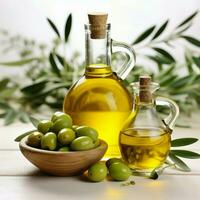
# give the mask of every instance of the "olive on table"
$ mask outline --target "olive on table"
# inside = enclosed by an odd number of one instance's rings
[[[70,148],[68,146],[65,146],[61,147],[58,151],[62,152],[66,152],[70,151]]]
[[[41,147],[42,149],[51,150],[55,150],[57,146],[57,138],[56,134],[52,132],[49,132],[47,133],[42,137],[41,142]]]
[[[70,149],[76,151],[88,150],[94,148],[94,144],[92,139],[90,137],[86,136],[82,136],[80,137],[79,137],[72,141],[71,146],[70,144]]]
[[[41,144],[41,139],[43,136],[43,134],[41,132],[36,131],[32,132],[28,137],[27,140],[27,144],[32,147],[39,148],[40,148]]]
[[[67,145],[71,143],[75,138],[76,137],[75,133],[72,129],[68,128],[63,128],[65,129],[61,129],[58,134],[58,139],[59,143],[63,145]]]
[[[120,181],[124,181],[128,179],[131,175],[131,171],[129,167],[126,165],[120,162],[116,162],[118,163],[114,163],[110,165],[109,170],[109,172],[110,176],[114,179],[112,180]]]
[[[90,137],[95,143],[98,138],[98,132],[94,129],[90,127],[86,126],[78,126],[80,127],[76,128],[76,135],[77,137],[86,136]]]
[[[107,168],[105,164],[103,163],[98,162],[98,163],[93,164],[88,170],[88,179],[91,181],[95,182],[99,182],[105,179],[107,175]]]
[[[49,132],[50,128],[53,126],[53,122],[48,120],[41,120],[38,125],[37,127],[38,131],[39,131],[45,134],[45,133]]]
[[[123,163],[121,159],[117,158],[111,158],[106,161],[106,166],[109,168],[111,164],[120,162]]]

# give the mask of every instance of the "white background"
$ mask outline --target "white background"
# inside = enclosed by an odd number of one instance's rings
[[[73,25],[68,51],[72,51],[77,50],[84,54],[84,30],[83,25],[87,20],[87,12],[94,11],[107,11],[109,14],[109,22],[112,23],[112,37],[117,40],[131,43],[139,33],[148,27],[154,24],[162,24],[166,19],[170,18],[170,25],[168,31],[174,26],[196,10],[200,9],[200,0],[131,0],[0,0],[0,28],[5,29],[14,34],[20,34],[26,37],[35,39],[42,42],[50,42],[55,35],[49,26],[46,21],[46,17],[52,18],[62,34],[66,18],[70,12],[73,14]],[[200,32],[199,25],[200,18],[199,15],[195,21],[195,24],[189,32],[194,36],[198,37]],[[0,61],[15,60],[15,56],[5,56],[0,53]],[[5,68],[0,68],[0,71],[6,72]],[[174,52],[178,54],[180,52],[176,51]]]

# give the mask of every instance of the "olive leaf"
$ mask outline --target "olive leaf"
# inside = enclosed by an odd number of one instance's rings
[[[192,81],[194,77],[193,77],[189,75],[182,77],[177,79],[173,82],[170,84],[170,86],[177,89],[178,88],[182,88],[184,86],[190,84],[188,83],[192,83]]]
[[[4,124],[7,125],[12,124],[14,122],[16,117],[17,117],[17,114],[15,110],[11,109],[9,109],[5,115],[5,117]]]
[[[186,164],[180,159],[172,153],[171,152],[170,150],[169,157],[180,169],[181,170],[188,172],[192,171],[191,170],[187,165],[188,164]]]
[[[174,71],[175,67],[174,63],[170,65],[161,71],[159,73],[156,77],[157,81],[158,79],[160,83],[160,79],[166,78],[170,78],[171,75]],[[169,75],[170,73],[170,77]]]
[[[26,123],[30,122],[30,119],[27,113],[23,112],[20,112],[19,115],[19,120],[24,123]]]
[[[58,89],[63,88],[68,88],[71,84],[67,82],[68,83],[64,83],[64,82],[62,83],[50,83],[47,85],[46,85],[44,89],[39,92],[35,94],[32,95],[32,94],[28,94],[27,93],[26,98],[30,100],[31,98],[32,100],[33,96],[34,95],[34,98],[41,98],[42,96],[46,97],[45,96]]]
[[[171,141],[171,146],[174,147],[186,146],[194,143],[198,141],[198,139],[196,138],[178,138],[180,139],[175,139]]]
[[[169,84],[173,82],[173,81],[177,79],[177,75],[170,75],[172,76],[167,76],[159,80],[160,84],[161,87],[166,86],[167,88]]]
[[[156,32],[152,39],[153,40],[159,37],[163,32],[166,28],[169,22],[169,20],[166,20]]]
[[[51,27],[55,32],[60,39],[60,34],[55,24],[48,18],[47,19],[47,20]]]
[[[176,34],[180,36],[180,35],[186,31],[192,26],[192,22],[190,23],[185,27],[184,27],[176,32]]]
[[[171,150],[170,152],[175,155],[179,157],[181,157],[191,159],[196,159],[200,158],[200,154],[198,154],[198,153],[186,150]]]
[[[38,128],[37,127],[40,121],[37,119],[31,116],[29,117],[31,122],[34,126],[34,127]]]
[[[182,35],[181,37],[183,38],[190,43],[198,47],[200,47],[200,40],[197,39],[191,36]]]
[[[200,67],[200,56],[198,57],[193,56],[192,58],[195,64],[199,69]]]
[[[25,87],[21,88],[21,92],[28,94],[33,94],[38,92],[42,90],[45,86],[47,82],[46,80],[41,80],[43,81],[38,81],[32,84]]]
[[[157,55],[153,56],[149,55],[147,57],[153,61],[157,63],[162,65],[163,64],[171,64],[172,63],[171,60],[166,57],[162,55]]]
[[[37,130],[32,130],[27,132],[26,132],[20,135],[16,138],[15,139],[14,141],[16,142],[20,142],[23,138],[35,131]]]
[[[181,22],[176,28],[179,28],[192,21],[192,20],[198,13],[198,11],[195,11],[194,13]]]
[[[65,61],[63,57],[58,54],[55,54],[55,55],[57,58],[59,62],[63,67],[65,62]]]
[[[72,23],[72,14],[70,14],[67,19],[65,27],[65,42],[69,41],[68,40],[68,38],[70,34]]]
[[[189,52],[186,51],[185,54],[185,59],[187,66],[188,71],[191,75],[194,71],[193,68],[193,63],[191,55],[190,56]]]
[[[9,67],[15,66],[13,67],[17,66],[21,66],[25,65],[34,61],[37,61],[41,58],[34,57],[36,58],[32,58],[15,61],[9,62],[0,62],[0,65],[11,66]]]
[[[52,53],[50,53],[49,56],[49,61],[51,65],[53,72],[56,73],[60,78],[61,74],[60,71],[58,67],[54,58],[54,54]]]
[[[175,60],[171,54],[165,50],[161,48],[155,47],[151,48],[160,54],[164,57],[165,57],[173,63],[174,61],[175,63]]]
[[[145,39],[155,30],[156,26],[154,25],[152,26],[145,31],[139,36],[138,36],[132,44],[133,45],[138,44],[139,43]]]

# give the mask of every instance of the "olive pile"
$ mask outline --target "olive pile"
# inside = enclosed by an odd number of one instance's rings
[[[128,179],[131,175],[131,171],[129,167],[123,163],[120,159],[116,158],[112,158],[108,160],[107,160],[105,164],[101,162],[96,163],[89,168],[88,171],[88,179],[93,182],[99,182],[105,179],[107,177],[108,173],[112,179],[116,181],[124,181]]]
[[[28,145],[32,147],[39,148],[46,150],[50,150],[52,151],[56,150],[66,152],[71,150],[72,151],[80,151],[92,149],[98,146],[99,145],[98,132],[94,129],[90,127],[86,126],[80,126],[74,125],[73,126],[71,117],[69,115],[62,112],[57,112],[52,115],[51,120],[41,120],[38,125],[37,127],[37,131],[32,132],[28,137],[27,142]]]

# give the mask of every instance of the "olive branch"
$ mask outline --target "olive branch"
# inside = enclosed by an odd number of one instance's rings
[[[67,57],[65,52],[68,47],[68,42],[71,36],[70,34],[73,20],[71,13],[67,18],[65,24],[64,33],[61,33],[55,24],[51,19],[46,19],[55,34],[55,38],[48,44],[42,43],[32,39],[28,39],[20,35],[13,35],[4,30],[0,30],[0,38],[1,50],[3,54],[14,53],[18,55],[18,60],[10,62],[0,62],[0,65],[8,67],[23,67],[24,69],[19,80],[11,75],[0,80],[0,117],[4,119],[6,125],[13,123],[16,119],[22,122],[28,122],[30,114],[42,112],[47,109],[51,110],[57,110],[62,108],[63,99],[65,94],[69,88],[76,80],[80,78],[84,70],[84,63],[78,52],[74,52],[71,57]],[[200,40],[186,33],[191,28],[198,13],[198,10],[177,25],[166,35],[164,34],[168,27],[171,20],[166,20],[160,26],[154,25],[148,28],[137,37],[131,44],[134,48],[139,59],[146,59],[148,64],[153,64],[153,70],[141,63],[137,63],[136,67],[131,72],[125,81],[126,84],[138,80],[139,75],[143,73],[147,73],[151,75],[154,81],[160,83],[161,88],[158,93],[170,98],[177,102],[180,108],[182,115],[189,115],[195,110],[199,109],[200,105],[200,58],[199,54]],[[184,51],[184,61],[180,62],[178,58],[173,55],[173,51],[176,47],[176,41],[182,41],[190,44],[190,46],[181,45]],[[120,61],[116,55],[113,61],[113,66],[119,65]],[[184,70],[187,72],[183,75],[180,75],[180,70]],[[150,52],[148,53],[144,52],[147,48]]]

